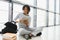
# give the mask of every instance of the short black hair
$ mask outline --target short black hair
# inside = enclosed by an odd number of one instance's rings
[[[23,7],[23,11],[26,6],[29,12],[30,10],[30,6],[28,5],[24,5]]]

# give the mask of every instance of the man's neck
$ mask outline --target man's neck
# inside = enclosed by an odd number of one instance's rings
[[[28,14],[23,13],[23,14],[28,16]]]

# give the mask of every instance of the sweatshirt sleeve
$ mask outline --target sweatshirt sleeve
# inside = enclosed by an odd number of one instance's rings
[[[31,22],[31,17],[29,15],[29,26]]]
[[[15,21],[19,18],[20,14],[19,14],[14,18],[14,22]]]

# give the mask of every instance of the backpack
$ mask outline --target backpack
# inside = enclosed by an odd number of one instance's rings
[[[13,23],[15,22],[11,23],[13,22],[7,22],[3,25],[7,26],[3,29],[2,30],[2,34],[9,33],[17,33],[17,25]]]

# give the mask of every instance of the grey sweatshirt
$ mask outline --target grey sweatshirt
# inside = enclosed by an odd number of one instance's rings
[[[23,18],[28,18],[29,24],[31,22],[31,18],[28,14],[28,16],[23,14],[24,13],[20,13],[15,17],[14,21],[18,20],[17,19],[21,20]],[[25,25],[19,22],[18,21],[19,28],[25,28],[26,29]],[[28,29],[28,28],[27,27],[27,29]]]

